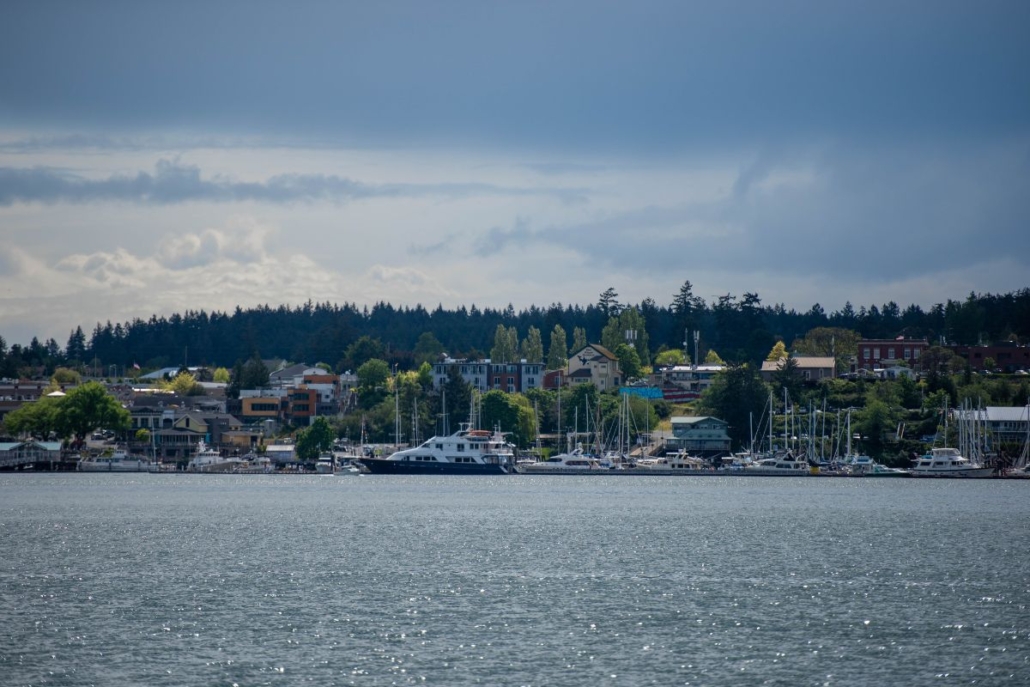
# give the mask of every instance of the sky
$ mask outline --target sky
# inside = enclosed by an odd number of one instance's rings
[[[858,3],[729,1],[367,2],[71,2],[6,0],[0,23],[0,334],[9,344],[54,337],[63,347],[72,329],[178,312],[314,302],[497,307],[595,302],[611,286],[623,303],[669,303],[686,280],[703,299],[747,292],[801,310],[886,303],[931,305],[972,292],[1008,292],[1030,286],[1030,2],[920,0]]]

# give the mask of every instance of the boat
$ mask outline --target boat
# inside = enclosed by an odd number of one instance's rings
[[[917,459],[915,465],[911,470],[911,476],[916,477],[973,478],[984,478],[991,477],[996,471],[991,467],[985,467],[962,456],[957,448],[941,447],[943,448],[931,448],[931,452]]]
[[[121,449],[109,455],[104,455],[81,459],[77,465],[77,470],[85,472],[145,472],[150,470],[152,462],[143,456],[131,455]]]
[[[487,475],[510,474],[515,461],[512,447],[499,432],[471,429],[471,425],[463,423],[457,432],[444,436],[434,436],[419,446],[397,451],[386,457],[362,456],[358,460],[371,474],[430,474]]]
[[[695,456],[691,456],[683,449],[663,457],[651,456],[637,459],[630,470],[642,473],[668,475],[679,474],[683,475],[694,474],[707,474],[711,472],[703,459]]]
[[[864,455],[853,455],[846,461],[844,466],[849,476],[860,477],[909,477],[911,473],[907,470],[896,468],[891,468],[876,462],[870,456]]]
[[[187,472],[217,473],[232,472],[241,467],[243,460],[237,457],[233,458],[223,457],[220,452],[207,446],[204,441],[199,441],[198,446],[198,451],[190,460],[187,466]]]
[[[580,446],[567,453],[555,454],[546,459],[528,463],[520,462],[517,466],[517,471],[521,474],[604,474],[610,472],[602,467],[598,459],[585,453]]]
[[[806,476],[812,474],[812,468],[803,457],[798,456],[787,450],[774,457],[766,458],[745,466],[740,470],[730,474],[754,476]]]

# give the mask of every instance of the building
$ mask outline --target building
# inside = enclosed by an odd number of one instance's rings
[[[1001,342],[986,346],[966,346],[956,345],[947,347],[953,352],[967,361],[971,370],[979,372],[987,369],[986,361],[993,361],[993,369],[1003,372],[1010,373],[1020,370],[1030,370],[1030,347],[1018,345],[1014,342]]]
[[[817,356],[794,356],[793,359],[797,364],[798,375],[802,380],[816,382],[826,379],[833,379],[836,375],[836,363],[834,358],[830,356],[825,357]],[[776,372],[783,368],[786,358],[774,361],[764,361],[761,370],[761,376],[764,382],[771,382]]]
[[[966,419],[971,420],[975,419],[982,422],[987,433],[993,440],[996,445],[1005,444],[1022,446],[1028,439],[1028,423],[1030,423],[1030,406],[1007,407],[997,406],[988,406],[981,409],[966,410],[956,409],[951,412],[956,422]]]
[[[861,369],[872,370],[887,367],[904,363],[910,366],[916,366],[922,354],[929,346],[927,339],[907,339],[902,336],[896,339],[870,340],[860,340],[858,344],[854,373]]]
[[[617,358],[607,349],[599,344],[589,344],[569,358],[568,365],[567,384],[572,385],[587,383],[591,383],[601,391],[605,391],[619,388],[622,384],[622,376]]]
[[[722,365],[677,365],[658,369],[651,377],[651,385],[661,388],[664,399],[673,402],[686,402],[698,399],[701,395],[713,382],[716,376],[726,368]]]
[[[25,403],[39,400],[43,393],[51,384],[51,380],[15,380],[5,379],[0,381],[0,422],[10,412],[19,408]],[[75,387],[71,386],[61,385],[61,391],[65,392]]]
[[[673,436],[666,441],[667,447],[670,451],[684,450],[693,455],[709,458],[727,455],[731,452],[731,441],[727,432],[728,423],[717,418],[708,416],[692,417],[678,416],[671,419]]]
[[[480,392],[489,391],[489,375],[490,361],[479,361],[459,360],[451,358],[445,358],[432,366],[432,380],[434,389],[440,389],[445,385],[452,371],[456,371],[464,381]]]
[[[26,441],[24,442],[6,442],[0,443],[0,469],[11,469],[26,466],[48,463],[52,465],[60,462],[61,452],[61,442]]]
[[[488,384],[491,389],[502,390],[510,393],[515,392],[523,393],[529,389],[540,388],[543,383],[544,364],[540,363],[528,363],[524,360],[517,363],[495,364],[488,364]]]
[[[524,360],[510,363],[493,363],[489,360],[478,361],[460,360],[446,358],[432,365],[432,376],[434,388],[439,389],[446,383],[452,370],[457,372],[465,382],[482,393],[493,389],[512,393],[517,392],[522,393],[530,389],[543,387],[544,383],[544,365],[540,363],[530,363]]]

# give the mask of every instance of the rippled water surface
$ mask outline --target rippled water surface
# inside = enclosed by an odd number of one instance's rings
[[[690,477],[439,477],[0,474],[0,682],[6,685],[470,685],[830,685],[1030,684],[1030,482]]]

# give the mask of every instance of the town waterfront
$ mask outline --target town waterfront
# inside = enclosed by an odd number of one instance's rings
[[[734,685],[1030,684],[1030,485],[1021,481],[711,478],[499,477],[277,476],[29,473],[0,475],[0,670],[8,685],[291,685],[295,684]]]

